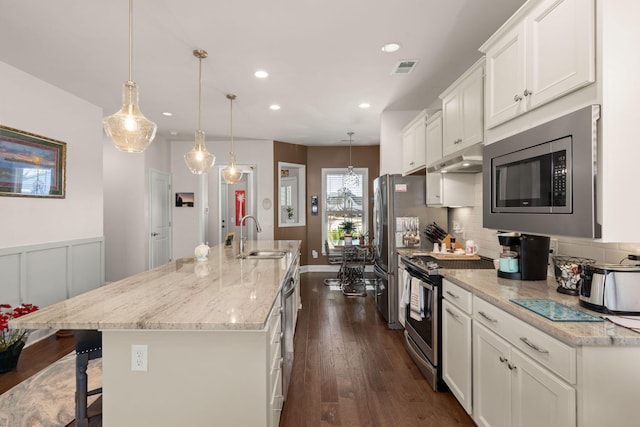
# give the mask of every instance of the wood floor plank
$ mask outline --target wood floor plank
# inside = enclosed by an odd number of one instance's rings
[[[322,283],[327,274],[307,273],[301,276],[301,291],[304,304],[295,338],[296,348],[307,349],[304,357],[295,354],[291,391],[295,389],[295,395],[287,396],[279,427],[321,426],[442,427],[474,426],[473,422],[451,394],[432,390],[405,349],[403,331],[388,329],[384,320],[377,310],[372,292],[366,297],[347,297],[338,291],[332,291]],[[304,364],[304,380],[295,377]]]

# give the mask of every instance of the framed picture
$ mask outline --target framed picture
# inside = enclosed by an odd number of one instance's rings
[[[65,198],[66,148],[67,143],[0,125],[0,196],[12,196],[54,198]]]
[[[175,195],[175,206],[178,207],[194,207],[194,193],[190,192],[177,192]]]

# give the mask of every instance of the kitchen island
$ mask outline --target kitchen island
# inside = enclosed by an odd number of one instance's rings
[[[557,293],[555,278],[539,281],[522,281],[499,278],[493,270],[443,270],[444,292],[443,308],[449,317],[449,325],[466,318],[472,333],[466,337],[449,337],[453,343],[472,338],[471,354],[465,355],[469,377],[457,377],[461,389],[467,390],[466,397],[473,390],[473,408],[471,413],[477,425],[551,425],[593,427],[607,425],[637,425],[637,386],[640,382],[640,333],[616,325],[606,320],[597,322],[552,321],[511,301],[532,299],[551,300],[596,317],[603,315],[579,306],[578,297]],[[448,356],[445,350],[443,363],[461,364],[459,355]],[[443,334],[454,333],[456,328],[443,329]],[[469,315],[458,307],[467,306]]]
[[[272,249],[286,252],[285,257],[274,259],[239,259],[236,249],[219,245],[212,248],[207,261],[197,261],[193,258],[178,259],[155,269],[135,275],[50,306],[11,322],[11,326],[34,329],[101,329],[103,337],[103,426],[173,426],[177,425],[276,426],[283,402],[281,374],[281,303],[280,292],[286,279],[294,274],[299,262],[300,241],[248,241],[245,250]],[[146,346],[146,371],[133,363],[133,346]]]

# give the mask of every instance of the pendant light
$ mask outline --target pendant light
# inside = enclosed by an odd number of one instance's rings
[[[239,182],[242,177],[243,173],[237,167],[235,163],[234,145],[233,130],[233,100],[235,100],[236,96],[235,94],[227,94],[226,96],[230,101],[230,129],[231,147],[229,163],[227,167],[223,169],[223,175],[224,179],[227,184],[234,184]]]
[[[195,144],[193,149],[185,154],[184,157],[186,164],[193,174],[202,174],[208,172],[215,162],[215,156],[206,150],[205,141],[205,133],[201,128],[201,118],[202,67],[202,60],[208,56],[207,52],[201,49],[193,50],[193,55],[199,60],[198,77],[199,81],[198,86],[198,129],[195,133]]]
[[[103,119],[103,125],[105,132],[111,139],[118,150],[126,152],[138,153],[144,151],[154,139],[157,127],[155,123],[147,119],[140,110],[138,104],[139,99],[138,90],[136,83],[132,81],[132,61],[133,5],[133,0],[129,0],[129,75],[128,79],[123,86],[123,104],[121,109],[114,114]]]
[[[359,185],[359,176],[354,172],[353,167],[351,161],[351,153],[352,137],[354,134],[354,132],[348,132],[349,140],[349,165],[347,169],[347,173],[343,177],[343,187],[346,189],[356,189]]]

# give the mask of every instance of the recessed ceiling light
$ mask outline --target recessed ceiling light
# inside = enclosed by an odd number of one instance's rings
[[[178,134],[178,132],[174,130],[172,130],[169,132],[171,136],[177,136]]]
[[[257,70],[254,74],[255,77],[263,79],[263,78],[267,78],[269,76],[268,72],[267,72],[263,70]]]
[[[280,110],[281,107],[280,106],[276,104],[271,104],[269,108],[272,110]]]
[[[399,50],[401,46],[397,43],[393,42],[392,43],[388,43],[382,46],[381,50],[386,53],[390,53],[395,52]]]
[[[365,102],[359,104],[359,108],[363,109],[367,109],[370,108],[371,105],[369,103]]]
[[[169,112],[162,112],[162,115],[169,117],[173,116],[173,113]]]

